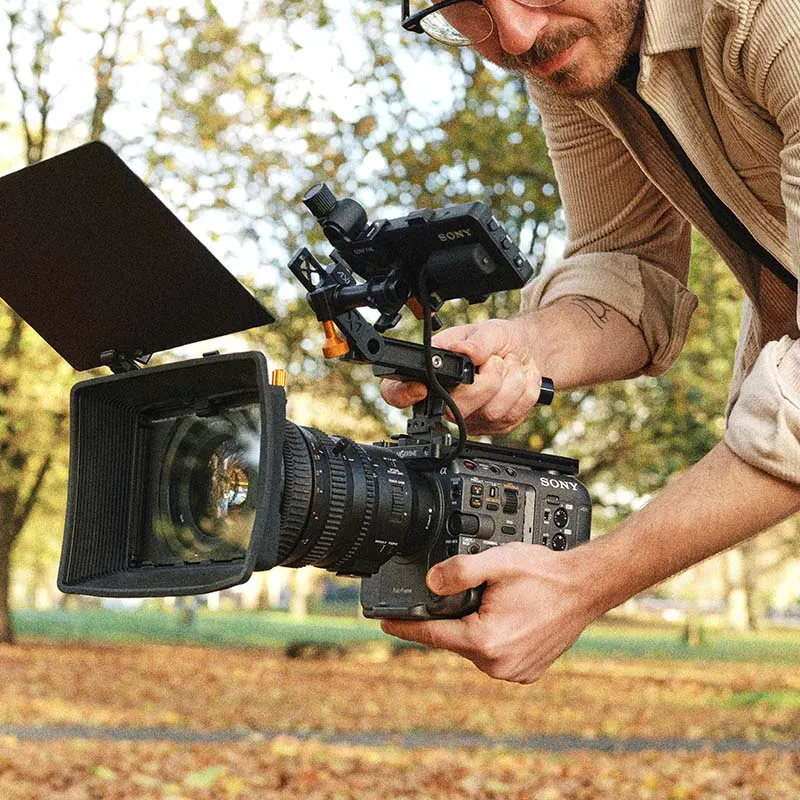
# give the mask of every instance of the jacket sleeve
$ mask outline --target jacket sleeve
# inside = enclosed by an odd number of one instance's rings
[[[782,199],[785,207],[788,236],[795,274],[800,263],[800,0],[753,0],[741,3],[737,25],[729,28],[726,68],[731,86],[742,94],[745,102],[780,130],[782,138],[780,163]],[[800,341],[793,335],[768,343],[763,347],[730,409],[726,438],[728,444],[743,460],[775,476],[794,483],[800,483]],[[800,325],[799,311],[795,320]]]
[[[574,101],[559,98],[531,87],[532,96],[538,107],[560,190],[568,236],[563,259],[523,290],[522,311],[545,306],[566,295],[580,295],[597,299],[620,312],[641,330],[650,352],[650,362],[642,372],[652,375],[663,373],[680,353],[697,300],[686,288],[690,256],[690,226],[648,179],[616,135]]]

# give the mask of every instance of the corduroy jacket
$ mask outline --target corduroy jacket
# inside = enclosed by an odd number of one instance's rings
[[[683,345],[696,299],[687,289],[691,225],[701,232],[722,256],[744,288],[746,298],[727,412],[726,442],[744,461],[785,480],[800,484],[800,340],[796,293],[759,264],[714,220],[639,100],[617,84],[596,99],[579,101],[561,97],[531,82],[529,89],[539,109],[564,206],[568,241],[563,260],[523,290],[523,310],[541,307],[572,293],[592,297],[618,310],[641,329],[652,356],[644,373],[658,375],[674,361]],[[796,276],[800,262],[800,0],[644,0],[644,24],[637,92],[667,125],[707,183],[765,249]]]

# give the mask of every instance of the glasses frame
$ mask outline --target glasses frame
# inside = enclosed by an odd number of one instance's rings
[[[427,34],[421,24],[422,20],[429,15],[461,2],[472,2],[484,7],[484,0],[442,0],[412,15],[410,13],[410,0],[402,0],[402,27],[408,31],[419,34]],[[548,8],[562,3],[566,0],[513,0],[521,5],[532,8]],[[491,17],[491,12],[486,8],[486,13]]]

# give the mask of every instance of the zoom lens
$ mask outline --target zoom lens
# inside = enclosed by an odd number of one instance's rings
[[[412,472],[389,448],[358,444],[346,438],[329,436],[315,429],[307,428],[286,422],[284,449],[284,485],[281,509],[281,532],[279,546],[279,564],[295,567],[312,565],[346,575],[372,575],[395,554],[412,552],[428,541],[441,525],[442,500],[437,483],[425,474]]]
[[[163,442],[160,472],[153,512],[153,527],[155,542],[150,556],[154,563],[220,561],[243,557],[248,547],[255,517],[255,490],[258,480],[260,445],[260,419],[257,406],[226,410],[214,416],[189,415],[177,420],[161,421],[156,425],[156,434]]]
[[[413,472],[387,448],[360,444],[285,421],[282,486],[277,564],[293,567],[312,565],[345,575],[372,575],[395,554],[411,553],[430,540],[441,524],[443,502],[437,482],[426,474]],[[253,405],[206,416],[191,415],[153,423],[153,457],[159,465],[157,486],[151,492],[153,536],[141,547],[141,566],[232,560],[246,556],[255,519],[261,433],[258,406]]]

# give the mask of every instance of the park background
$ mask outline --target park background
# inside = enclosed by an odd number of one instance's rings
[[[69,388],[79,377],[8,308],[0,304],[0,629],[2,676],[0,786],[3,796],[496,797],[794,797],[800,792],[796,746],[800,736],[800,643],[800,527],[796,518],[647,592],[593,627],[538,687],[496,685],[456,658],[393,645],[358,614],[356,582],[312,569],[270,571],[235,590],[187,602],[118,603],[63,597],[55,588],[66,491]],[[415,208],[478,200],[488,203],[538,269],[546,269],[563,247],[563,218],[537,115],[518,77],[489,68],[469,53],[437,48],[402,34],[395,2],[98,2],[91,0],[9,0],[0,13],[0,171],[4,174],[94,139],[107,142],[279,319],[269,327],[154,359],[157,363],[208,350],[264,349],[272,365],[288,370],[289,419],[369,443],[404,427],[402,415],[384,407],[369,369],[324,362],[321,331],[284,265],[298,246],[308,243],[321,258],[329,251],[299,200],[308,186],[323,179],[341,196],[355,196],[373,218],[405,215]],[[683,354],[666,375],[559,395],[551,408],[535,410],[520,428],[495,442],[577,457],[594,502],[594,536],[607,531],[721,439],[742,293],[714,252],[697,237],[689,280],[700,301]],[[450,302],[442,314],[448,324],[513,314],[518,297],[506,292],[476,306]],[[131,742],[136,730],[217,731],[221,740]],[[121,731],[118,742],[100,742],[79,725]],[[418,748],[401,737],[404,730],[437,734]],[[51,742],[33,741],[30,726],[62,731]],[[417,339],[415,327],[405,322],[398,335]]]

